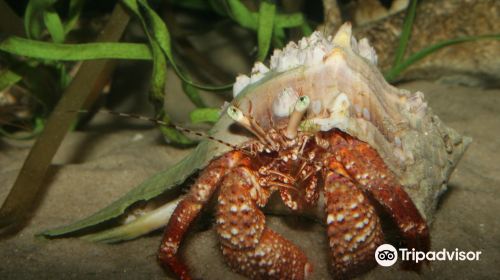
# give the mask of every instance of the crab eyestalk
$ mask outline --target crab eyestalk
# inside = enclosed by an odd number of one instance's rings
[[[295,105],[294,110],[291,115],[289,121],[285,134],[287,138],[292,139],[294,139],[297,135],[298,128],[303,117],[303,116],[308,108],[310,103],[310,100],[308,96],[300,96]]]
[[[251,124],[254,123],[249,118],[245,116],[241,110],[232,105],[228,107],[227,112],[230,117],[236,122],[244,127],[254,134],[262,143],[266,143],[266,138],[264,134],[259,130],[254,129],[253,125]]]

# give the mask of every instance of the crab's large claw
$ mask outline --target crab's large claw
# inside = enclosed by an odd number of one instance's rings
[[[426,222],[407,193],[398,182],[395,176],[387,167],[376,151],[367,144],[345,134],[336,134],[329,140],[332,146],[342,147],[335,151],[335,156],[345,168],[346,171],[365,192],[369,193],[372,198],[379,203],[382,207],[391,217],[398,228],[407,248],[427,252],[430,247],[430,241],[429,230]],[[420,268],[419,264],[409,263],[405,263],[403,267],[416,270]]]
[[[301,249],[277,233],[266,227],[265,222],[265,216],[259,208],[259,201],[267,201],[269,194],[259,187],[254,174],[248,167],[239,167],[234,169],[227,175],[222,183],[217,208],[217,232],[222,246],[222,253],[230,267],[234,270],[253,279],[294,279],[301,280],[306,278],[312,271],[312,266]]]
[[[363,273],[372,268],[375,264],[374,254],[377,247],[383,243],[383,234],[378,216],[373,206],[360,189],[348,178],[331,171],[326,173],[324,190],[326,202],[325,213],[327,228],[327,234],[329,242],[331,263],[331,273],[340,279],[350,278]]]

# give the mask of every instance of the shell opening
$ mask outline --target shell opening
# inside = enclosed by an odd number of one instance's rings
[[[327,131],[336,128],[343,130],[347,127],[349,118],[349,108],[352,106],[346,94],[340,93],[335,99],[332,105],[328,110],[330,114],[327,118],[314,118],[306,120],[301,124],[302,127],[306,127],[310,126],[317,127],[322,131]]]

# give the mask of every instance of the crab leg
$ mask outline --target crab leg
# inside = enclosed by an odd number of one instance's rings
[[[331,258],[331,272],[335,277],[340,279],[353,277],[366,271],[374,266],[374,253],[377,247],[383,243],[383,235],[378,216],[375,212],[374,208],[360,189],[358,189],[350,179],[332,171],[328,171],[325,176],[324,182],[324,191],[326,203],[325,210],[325,218],[327,226],[327,234],[329,243]]]
[[[289,188],[279,187],[279,192],[282,200],[285,204],[288,207],[292,210],[302,211],[306,209],[310,209],[314,207],[317,202],[319,197],[318,182],[318,176],[314,173],[303,181],[302,181],[298,187],[293,187]],[[278,183],[274,183],[270,185],[277,184]]]
[[[193,221],[199,214],[202,208],[209,200],[219,184],[227,170],[238,163],[242,156],[241,152],[232,152],[212,162],[200,175],[186,196],[178,205],[174,211],[166,227],[161,245],[158,254],[158,259],[160,263],[168,268],[181,279],[192,279],[189,275],[187,267],[179,258],[177,254],[178,249],[189,227]]]
[[[230,267],[237,272],[253,279],[304,279],[312,270],[312,266],[307,262],[307,258],[300,248],[265,226],[265,217],[259,207],[265,205],[269,196],[258,184],[255,177],[247,167],[239,167],[231,171],[223,180],[217,206],[217,231],[221,243],[222,253]]]
[[[367,144],[353,138],[347,137],[344,147],[338,149],[336,155],[344,166],[346,170],[365,191],[369,192],[376,201],[389,213],[399,229],[406,242],[406,246],[421,251],[428,251],[430,246],[429,230],[427,224],[414,204],[409,196],[398,182],[395,176],[386,166],[376,151]]]

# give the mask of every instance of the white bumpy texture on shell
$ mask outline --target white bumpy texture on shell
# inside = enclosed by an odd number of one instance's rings
[[[321,32],[314,32],[310,37],[301,39],[298,43],[290,43],[282,50],[275,50],[270,60],[270,68],[259,62],[255,64],[250,77],[240,75],[236,80],[233,91],[235,98],[232,103],[236,105],[246,114],[250,115],[267,130],[273,122],[274,126],[286,125],[287,119],[299,95],[308,95],[311,100],[311,105],[301,126],[303,130],[326,130],[338,128],[368,143],[377,150],[391,170],[395,173],[423,215],[431,221],[439,195],[445,190],[449,177],[471,140],[460,135],[454,130],[444,125],[427,105],[421,92],[412,93],[406,90],[396,88],[388,84],[376,66],[377,56],[367,40],[363,39],[358,42],[352,37],[350,24],[346,23],[339,30],[335,36],[325,37]],[[237,145],[250,140],[251,136],[238,134],[229,129],[233,121],[224,113],[212,131],[214,136]],[[221,154],[229,149],[217,143],[207,143],[208,152],[215,156]]]

